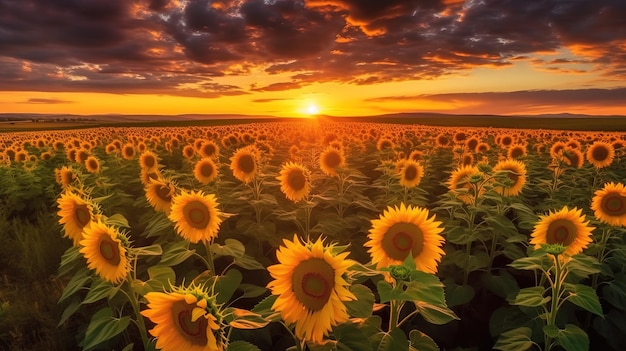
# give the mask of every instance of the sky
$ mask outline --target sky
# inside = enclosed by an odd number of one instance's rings
[[[314,114],[341,116],[364,116],[404,112],[430,112],[460,114],[523,114],[576,113],[596,115],[626,115],[626,0],[274,0],[0,0],[0,113],[129,114],[237,114],[299,117]]]

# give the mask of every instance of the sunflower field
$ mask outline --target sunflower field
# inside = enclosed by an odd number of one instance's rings
[[[622,350],[626,349],[626,253],[623,236],[626,223],[626,134],[614,132],[444,127],[308,119],[210,126],[172,127],[109,127],[0,134],[0,350],[216,350],[239,351],[272,350],[310,351],[351,350]]]

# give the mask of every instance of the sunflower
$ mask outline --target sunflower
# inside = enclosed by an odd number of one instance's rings
[[[325,246],[319,237],[314,243],[309,241],[302,243],[295,234],[293,240],[283,239],[284,245],[275,252],[279,263],[266,268],[273,279],[267,286],[273,295],[278,296],[272,307],[274,311],[280,312],[282,319],[289,324],[295,324],[295,333],[298,338],[320,344],[333,326],[347,321],[349,317],[344,302],[357,299],[348,289],[349,284],[344,276],[354,261],[347,259],[349,252],[335,254],[332,245]]]
[[[83,230],[94,218],[94,209],[92,204],[78,195],[70,191],[65,191],[57,200],[59,211],[56,213],[61,217],[58,224],[62,224],[64,229],[64,236],[71,238],[73,242],[74,246],[78,246],[83,237]]]
[[[477,153],[484,153],[490,150],[490,146],[489,144],[484,142],[481,142],[476,146],[475,151]]]
[[[150,292],[145,295],[148,308],[140,312],[143,316],[149,318],[155,325],[154,329],[149,330],[150,334],[156,338],[156,348],[165,351],[177,350],[196,351],[223,351],[225,346],[225,340],[221,326],[223,318],[216,304],[215,297],[209,295],[202,287],[196,286],[186,288],[173,288],[173,292]]]
[[[124,159],[131,160],[135,155],[135,151],[134,144],[132,143],[126,143],[126,145],[125,143],[121,149],[122,155],[122,156]]]
[[[59,169],[55,169],[55,174],[56,182],[64,189],[65,189],[71,185],[73,181],[77,178],[72,168],[70,168],[66,166],[63,166]]]
[[[569,147],[565,147],[561,152],[561,158],[564,162],[570,166],[577,168],[581,168],[583,164],[584,160],[582,152],[580,150]]]
[[[394,143],[390,138],[386,137],[381,137],[377,142],[376,144],[377,150],[381,151],[388,150],[392,150],[396,147]]]
[[[192,145],[185,145],[182,150],[182,154],[186,159],[190,159],[194,156],[196,151]]]
[[[475,198],[482,195],[484,191],[484,187],[480,189],[479,194],[474,194],[474,190],[469,180],[474,176],[481,176],[482,174],[477,166],[461,166],[452,172],[450,177],[448,181],[448,186],[449,190],[455,192],[460,200],[467,204],[471,204],[474,202]],[[466,193],[462,193],[455,191],[458,189],[466,189],[469,191]]]
[[[563,254],[571,256],[580,253],[592,241],[591,236],[591,231],[596,228],[588,226],[589,221],[586,221],[581,209],[574,208],[570,210],[566,205],[560,211],[556,212],[550,211],[548,215],[541,215],[532,232],[531,237],[530,244],[535,245],[535,249],[539,248],[544,244],[560,244],[567,247]]]
[[[442,222],[435,221],[435,215],[428,219],[429,211],[424,208],[408,206],[401,202],[400,206],[388,207],[379,218],[371,221],[372,225],[368,235],[369,241],[364,244],[370,254],[372,261],[378,269],[401,263],[411,254],[418,270],[428,273],[436,273],[438,269],[438,264],[445,253],[441,247],[445,239],[439,234],[444,230],[441,226]]]
[[[172,202],[171,211],[168,217],[175,223],[175,227],[179,235],[190,242],[195,243],[201,241],[210,241],[216,237],[221,223],[220,212],[217,207],[218,205],[214,194],[205,195],[202,191],[195,192],[195,191],[188,192],[184,190],[180,194],[173,197]]]
[[[597,190],[592,200],[591,207],[597,219],[612,226],[626,226],[626,189],[624,184],[611,182],[604,185],[602,189]]]
[[[297,202],[305,198],[309,194],[310,188],[310,175],[308,169],[303,165],[293,162],[288,162],[283,165],[279,176],[275,178],[280,181],[281,190],[290,201]]]
[[[525,164],[518,160],[508,159],[498,162],[493,169],[494,173],[501,172],[505,173],[505,174],[511,182],[511,185],[499,186],[495,187],[496,192],[504,196],[515,196],[521,193],[523,187],[526,182],[526,169]]]
[[[158,168],[158,158],[156,154],[154,152],[147,150],[142,153],[139,158],[139,163],[142,170],[157,170]]]
[[[113,227],[106,225],[99,221],[96,221],[85,227],[83,234],[83,238],[80,242],[81,249],[79,250],[87,260],[88,268],[94,270],[103,279],[115,284],[122,282],[128,274],[130,270],[130,264],[128,259],[126,246],[128,242],[127,238]]]
[[[84,163],[86,170],[90,173],[99,173],[100,171],[100,163],[98,159],[94,156],[90,155],[91,156],[88,156]]]
[[[323,173],[329,176],[337,176],[336,168],[340,168],[345,166],[345,157],[343,151],[330,146],[323,151],[320,155],[319,161],[320,167]]]
[[[424,167],[418,162],[411,159],[407,159],[403,164],[399,172],[400,176],[400,185],[408,188],[413,187],[418,185],[424,175]]]
[[[613,161],[615,154],[615,150],[612,144],[607,143],[599,141],[596,141],[587,149],[586,154],[587,160],[597,169],[606,167],[610,165]]]
[[[230,168],[233,172],[233,175],[239,180],[245,183],[250,183],[255,176],[257,172],[257,154],[251,148],[246,147],[237,149],[234,155],[230,158],[231,162]]]
[[[217,176],[217,168],[215,164],[211,158],[202,158],[195,165],[193,173],[195,178],[200,182],[204,184],[207,184],[214,180]]]
[[[507,154],[508,159],[516,159],[527,156],[527,149],[525,145],[517,144],[509,147]]]
[[[448,137],[444,134],[440,134],[436,136],[436,140],[435,140],[437,148],[438,147],[446,147],[450,145],[451,143]]]
[[[219,154],[219,148],[217,144],[215,142],[211,141],[207,141],[205,140],[201,145],[198,151],[202,157],[212,158],[216,158]]]
[[[169,215],[171,209],[172,201],[176,188],[173,183],[164,179],[161,178],[157,179],[150,179],[149,183],[145,187],[146,198],[152,207],[157,211],[161,211]]]

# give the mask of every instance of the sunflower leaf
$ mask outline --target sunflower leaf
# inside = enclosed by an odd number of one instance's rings
[[[243,278],[243,276],[241,272],[235,269],[229,269],[225,274],[217,277],[217,281],[215,286],[216,300],[217,304],[223,304],[229,301],[239,286]]]
[[[229,343],[227,348],[226,351],[260,351],[260,349],[256,346],[246,341],[238,340]]]
[[[168,266],[174,266],[186,260],[194,254],[195,250],[188,249],[189,242],[182,240],[166,246],[163,250],[163,255],[162,253],[160,264]]]
[[[582,278],[585,278],[592,274],[600,273],[600,267],[601,265],[597,259],[597,258],[587,255],[583,254],[579,254],[571,257],[570,261],[567,262],[567,268],[570,274],[573,274]]]
[[[410,344],[414,349],[421,351],[440,351],[438,346],[431,337],[424,333],[418,330],[411,330],[409,334]]]
[[[106,224],[118,227],[130,228],[128,221],[122,214],[116,213],[111,216],[106,218]]]
[[[375,302],[375,297],[371,290],[367,287],[361,284],[355,284],[350,287],[350,291],[355,295],[357,299],[350,301],[346,301],[345,304],[347,308],[348,314],[353,317],[362,318],[367,318],[372,314],[373,306]]]
[[[516,296],[512,304],[521,306],[534,307],[538,307],[543,305],[550,301],[552,297],[548,296],[544,297],[543,295],[546,290],[544,287],[539,286],[535,287],[532,287],[521,289]]]
[[[501,334],[500,335],[496,343],[493,347],[495,350],[510,351],[525,351],[531,348],[534,342],[531,340],[532,330],[527,327],[520,327],[508,331]]]
[[[280,313],[273,311],[272,307],[278,297],[277,295],[270,295],[265,297],[262,301],[255,305],[252,311],[261,315],[266,319],[273,322],[280,321],[281,317]]]
[[[567,298],[569,301],[580,307],[601,317],[603,317],[602,307],[600,304],[599,299],[595,290],[588,286],[580,284],[575,284],[565,283],[564,287],[570,294]]]
[[[93,279],[89,274],[89,270],[83,269],[76,273],[68,283],[65,287],[61,296],[58,302],[61,302],[76,292],[84,287],[87,283]]]
[[[373,349],[369,341],[367,335],[356,325],[352,323],[343,323],[333,328],[333,333],[337,340],[336,349],[338,351],[352,351],[350,350],[369,351]]]
[[[219,245],[221,244],[215,243],[211,244],[211,249],[216,258],[223,256],[230,256],[236,258],[242,258],[245,253],[245,246],[239,241],[235,239],[226,239],[224,245]]]
[[[572,324],[567,324],[564,329],[559,329],[558,327],[551,325],[546,325],[543,330],[545,334],[557,340],[558,343],[567,351],[584,351],[589,350],[590,341],[588,336],[584,330],[577,326]]]
[[[130,322],[130,316],[124,316],[120,318],[113,317],[113,312],[110,307],[105,307],[94,314],[87,328],[82,345],[84,349],[91,349],[99,344],[112,338],[119,334],[127,328]]]
[[[98,279],[93,281],[85,298],[81,304],[85,304],[92,303],[98,301],[103,298],[107,297],[112,298],[119,289],[108,281],[102,279]]]

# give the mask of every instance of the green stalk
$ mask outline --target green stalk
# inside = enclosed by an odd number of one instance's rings
[[[132,290],[131,283],[133,279],[130,272],[127,277],[126,281],[128,288],[129,294],[127,294],[128,299],[132,307],[136,317],[136,323],[140,333],[144,347],[144,348],[148,348],[149,340],[147,335],[147,331],[143,317],[140,313],[138,297],[136,293]]]
[[[563,272],[560,261],[558,255],[550,255],[554,258],[555,264],[555,274],[553,282],[551,285],[551,305],[548,318],[547,325],[556,325],[556,318],[558,313],[559,299],[560,299],[563,280],[561,276]],[[552,340],[552,338],[544,334],[545,346],[549,350],[549,344]]]
[[[217,274],[214,263],[212,251],[210,245],[211,247],[211,242],[207,240],[203,241],[205,245],[207,253],[207,257],[208,261],[207,261],[211,276],[216,276]]]

